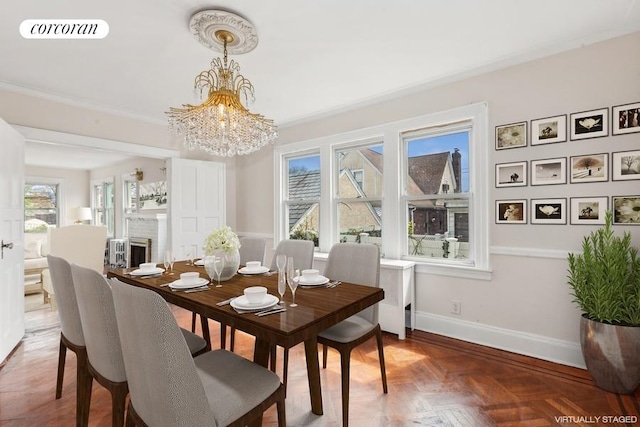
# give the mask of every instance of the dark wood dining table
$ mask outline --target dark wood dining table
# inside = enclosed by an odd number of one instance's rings
[[[218,307],[217,303],[243,294],[244,289],[251,286],[265,286],[269,294],[277,296],[277,274],[243,275],[237,274],[228,281],[223,281],[221,287],[215,287],[212,283],[207,291],[187,293],[183,291],[174,291],[166,285],[177,279],[182,272],[199,271],[201,277],[208,278],[204,268],[189,264],[185,261],[174,263],[173,274],[165,272],[161,275],[147,278],[126,274],[133,270],[120,269],[108,271],[107,276],[132,285],[150,289],[158,293],[168,302],[201,315],[204,338],[210,343],[207,318],[228,325],[255,337],[254,362],[266,367],[268,363],[270,350],[275,345],[288,349],[304,341],[312,413],[319,415],[323,414],[317,342],[316,334],[384,299],[384,291],[379,288],[347,283],[343,283],[333,288],[320,287],[310,288],[298,288],[295,295],[297,307],[291,307],[292,295],[288,288],[285,297],[286,311],[261,317],[251,313],[239,314],[229,304]]]

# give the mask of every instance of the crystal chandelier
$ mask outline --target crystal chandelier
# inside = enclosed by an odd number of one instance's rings
[[[241,75],[239,64],[233,60],[228,62],[228,47],[232,47],[240,54],[252,49],[258,43],[252,24],[237,15],[221,11],[203,11],[193,16],[190,24],[195,36],[208,47],[217,48],[216,44],[222,45],[224,59],[214,58],[211,63],[211,69],[202,72],[196,76],[194,87],[201,97],[206,93],[206,100],[200,105],[185,104],[180,108],[170,108],[168,112],[169,129],[184,137],[184,145],[189,150],[199,149],[216,156],[229,156],[249,154],[274,141],[277,136],[277,127],[272,120],[251,112],[241,103],[241,97],[246,102],[254,100],[254,88],[250,81]]]

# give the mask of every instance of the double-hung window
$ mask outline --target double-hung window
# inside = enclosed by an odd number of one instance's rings
[[[340,242],[374,243],[381,247],[382,225],[383,156],[383,143],[379,141],[375,143],[355,146],[342,147],[335,150],[335,201],[337,217],[337,230]]]
[[[285,162],[286,179],[285,183],[286,191],[284,201],[285,209],[284,209],[288,233],[287,238],[294,239],[311,240],[317,248],[319,243],[321,180],[320,169],[320,154],[315,153],[306,155],[286,157]]]
[[[60,226],[60,183],[56,182],[48,182],[48,180],[34,180],[32,181],[28,179],[24,189],[24,204],[25,232],[32,233],[46,233],[48,226]]]
[[[339,242],[373,243],[381,246],[381,254],[389,258],[414,260],[421,271],[470,277],[488,278],[489,263],[488,248],[488,185],[489,181],[487,105],[480,103],[321,138],[281,145],[275,149],[277,178],[276,195],[278,201],[276,239],[319,236],[319,248],[327,253],[332,245]],[[312,168],[307,165],[311,157],[314,161]]]
[[[107,236],[113,237],[115,234],[115,209],[114,204],[115,200],[113,179],[93,183],[92,201],[94,221],[95,225],[107,226]]]

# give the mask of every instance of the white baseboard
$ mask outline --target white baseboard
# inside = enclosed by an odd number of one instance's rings
[[[416,312],[416,329],[478,344],[569,366],[585,369],[584,361],[579,343],[570,342],[532,334],[505,329],[423,312]]]

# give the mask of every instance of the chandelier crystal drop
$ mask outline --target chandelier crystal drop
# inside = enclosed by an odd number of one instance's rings
[[[241,103],[241,96],[246,103],[249,99],[254,100],[254,88],[250,81],[241,75],[239,64],[233,60],[227,61],[227,46],[234,42],[234,35],[225,29],[215,31],[215,36],[223,45],[224,59],[216,58],[212,60],[210,69],[202,72],[195,77],[194,89],[202,96],[206,93],[207,99],[200,105],[184,104],[181,109],[171,107],[167,113],[170,130],[183,136],[185,148],[192,150],[202,150],[214,156],[231,156],[248,154],[256,151],[278,138],[277,127],[272,120],[251,112]]]

